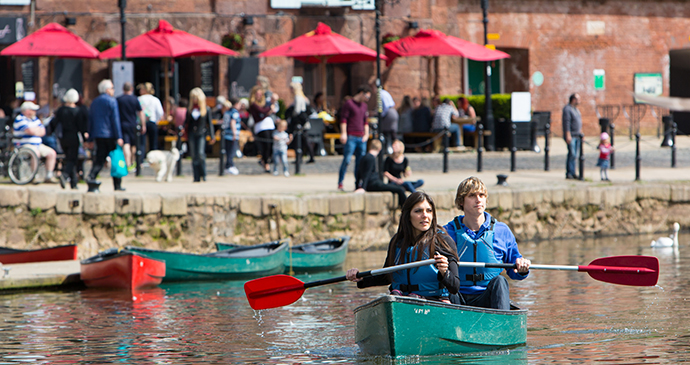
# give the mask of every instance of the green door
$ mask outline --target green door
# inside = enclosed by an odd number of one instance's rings
[[[484,86],[485,62],[481,61],[475,61],[467,59],[468,76],[469,94],[474,95],[484,95],[485,91]],[[500,64],[501,60],[492,61],[491,90],[492,94],[498,94],[501,90]]]

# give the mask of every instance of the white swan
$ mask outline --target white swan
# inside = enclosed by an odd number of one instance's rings
[[[661,237],[651,242],[651,247],[669,247],[678,246],[678,235],[680,226],[677,222],[673,224],[674,232],[668,237]]]

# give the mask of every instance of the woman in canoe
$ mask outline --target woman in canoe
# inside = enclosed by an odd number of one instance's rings
[[[461,262],[502,263],[516,264],[516,269],[506,269],[509,278],[516,280],[524,280],[529,274],[530,260],[524,259],[518,249],[514,235],[506,224],[499,222],[485,211],[488,194],[487,189],[483,182],[476,177],[469,177],[461,182],[458,188],[455,201],[456,207],[464,212],[465,216],[458,216],[443,227],[457,244],[457,251]],[[501,274],[502,268],[485,268],[459,267],[460,286],[458,297],[452,297],[454,303],[487,308],[510,310],[509,288],[507,280]]]
[[[432,257],[436,260],[435,264],[421,267],[397,271],[388,275],[360,278],[355,277],[359,271],[355,268],[348,270],[346,276],[350,281],[357,282],[358,288],[383,285],[390,285],[390,294],[410,296],[442,301],[450,303],[450,294],[456,294],[459,286],[457,256],[453,241],[437,223],[435,205],[430,196],[423,192],[415,192],[408,197],[403,205],[398,230],[389,243],[388,253],[384,266],[386,267],[424,260]]]

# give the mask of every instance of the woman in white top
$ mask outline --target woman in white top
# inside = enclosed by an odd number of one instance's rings
[[[137,89],[140,95],[138,99],[145,114],[147,119],[146,124],[146,132],[145,136],[148,136],[149,149],[142,148],[143,151],[158,150],[158,122],[164,118],[164,111],[160,100],[154,95],[155,91],[151,83],[148,82],[137,85]],[[142,134],[142,140],[140,141],[143,147],[145,147],[145,138]]]

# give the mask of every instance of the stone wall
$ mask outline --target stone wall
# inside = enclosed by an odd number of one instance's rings
[[[300,243],[342,235],[352,235],[351,249],[384,248],[396,230],[399,213],[396,202],[389,193],[343,194],[307,196],[231,196],[227,195],[107,193],[90,194],[3,186],[0,190],[0,246],[19,248],[45,247],[72,242],[79,244],[81,259],[107,248],[135,245],[153,248],[201,253],[213,251],[216,241],[244,244],[255,244],[289,236]],[[488,211],[510,226],[519,241],[588,237],[600,235],[626,235],[667,231],[672,222],[677,221],[684,227],[690,226],[690,186],[664,184],[591,187],[583,189],[550,189],[514,190],[500,187],[490,188]],[[462,213],[453,207],[454,193],[450,192],[430,192],[437,206],[439,223],[443,224]]]

